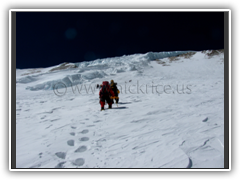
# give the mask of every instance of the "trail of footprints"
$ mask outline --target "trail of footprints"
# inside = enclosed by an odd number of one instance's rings
[[[74,160],[73,159],[72,164],[76,166],[80,166],[84,165],[85,161],[85,159],[83,158],[78,158]],[[83,152],[87,150],[87,146],[83,145],[79,146],[74,152],[75,153],[79,153]],[[55,153],[56,156],[61,159],[65,159],[66,157],[66,153],[64,152],[59,152]],[[70,140],[68,140],[67,143],[68,146],[73,146],[74,148],[75,143],[76,142],[72,139]],[[64,163],[65,165],[66,161],[62,162],[61,162],[54,167],[56,168],[64,168]],[[79,141],[84,142],[88,141],[89,139],[89,137],[82,137],[78,139]],[[85,129],[80,132],[77,134],[81,134],[83,135],[88,133],[90,131],[87,129]],[[70,132],[71,137],[72,136],[76,136],[76,133],[74,132]],[[73,130],[77,128],[78,127],[71,126],[72,131]]]

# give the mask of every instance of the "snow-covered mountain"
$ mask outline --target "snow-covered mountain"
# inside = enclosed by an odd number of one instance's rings
[[[183,51],[137,54],[113,58],[99,59],[90,62],[66,63],[47,68],[29,69],[16,69],[16,76],[16,162],[17,168],[224,168],[224,55],[223,50],[208,50],[199,52],[191,51]],[[120,100],[118,105],[113,104],[113,109],[107,109],[107,104],[104,111],[100,111],[99,97],[96,85],[109,80],[116,81],[120,92],[119,96]]]

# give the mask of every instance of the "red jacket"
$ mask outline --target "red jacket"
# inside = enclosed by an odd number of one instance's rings
[[[108,82],[106,81],[105,80],[102,84],[102,87],[99,93],[99,97],[116,96],[115,95],[110,86]]]

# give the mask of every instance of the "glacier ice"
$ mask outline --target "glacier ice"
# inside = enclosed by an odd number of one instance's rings
[[[109,76],[107,75],[112,75],[125,72],[132,71],[136,72],[135,75],[139,76],[143,72],[145,68],[150,68],[149,63],[153,60],[160,59],[168,57],[175,56],[189,52],[193,51],[173,51],[171,52],[150,52],[143,54],[126,55],[119,57],[113,57],[101,59],[97,59],[93,61],[74,63],[67,64],[75,67],[74,69],[68,68],[70,69],[63,69],[68,73],[63,77],[59,77],[55,71],[51,71],[51,69],[47,72],[41,74],[44,80],[44,75],[51,73],[56,73],[50,81],[47,77],[44,81],[42,80],[39,83],[37,78],[33,75],[30,75],[17,79],[17,83],[22,83],[26,84],[29,83],[29,85],[26,89],[34,91],[41,90],[52,90],[55,84],[60,83],[64,83],[66,87],[70,87],[74,85],[80,84],[85,81],[90,81],[99,78],[103,78]],[[62,65],[59,65],[54,68],[57,68]]]

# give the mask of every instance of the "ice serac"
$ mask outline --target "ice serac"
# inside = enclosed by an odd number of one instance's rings
[[[146,54],[146,58],[150,59],[148,60],[153,60],[160,59],[168,57],[176,56],[189,52],[194,52],[192,51],[173,51],[171,52],[150,52]]]
[[[150,61],[163,58],[175,56],[189,52],[190,51],[174,51],[170,52],[151,52],[143,54],[123,55],[125,56],[111,58],[97,59],[93,61],[74,63],[64,63],[50,68],[46,68],[45,71],[42,70],[41,74],[30,74],[17,79],[17,83],[29,85],[25,89],[35,91],[42,90],[52,90],[57,83],[62,83],[65,85],[61,88],[74,86],[80,84],[84,82],[91,82],[96,79],[103,78],[120,73],[129,72],[133,72],[137,76],[141,74],[145,69],[150,67],[149,65]],[[51,79],[49,79],[49,75],[51,75]]]

